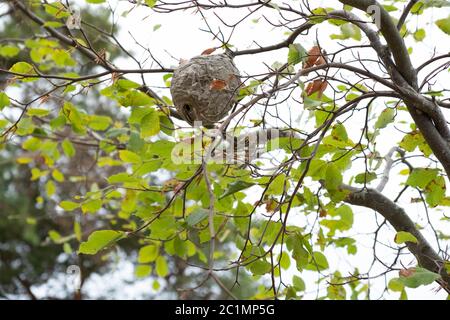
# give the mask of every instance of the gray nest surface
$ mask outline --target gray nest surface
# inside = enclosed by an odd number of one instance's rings
[[[203,126],[210,127],[225,117],[233,107],[241,84],[239,71],[234,64],[231,58],[225,54],[219,54],[215,55],[204,55],[195,57],[179,66],[174,72],[170,89],[175,107],[184,119],[191,125],[196,121],[201,121]]]

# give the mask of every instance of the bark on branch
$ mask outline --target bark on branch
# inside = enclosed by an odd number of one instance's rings
[[[380,30],[387,43],[387,47],[383,46],[377,33],[373,30],[353,13],[345,11],[334,11],[329,15],[339,16],[355,24],[365,33],[374,49],[387,68],[393,81],[397,87],[414,121],[432,150],[434,154],[438,159],[446,172],[448,177],[450,177],[450,132],[445,117],[437,104],[433,101],[422,95],[418,92],[417,71],[413,66],[405,44],[397,28],[388,12],[375,0],[340,0],[341,3],[346,4],[367,12],[368,8],[375,5],[379,7],[381,16],[380,26]],[[390,58],[392,53],[394,61]]]
[[[450,275],[448,274],[444,265],[444,260],[432,247],[417,228],[415,224],[410,218],[403,208],[399,206],[381,193],[373,189],[361,189],[345,185],[341,188],[351,192],[345,200],[347,203],[372,209],[376,211],[384,217],[394,228],[398,232],[403,231],[408,232],[415,236],[419,243],[406,242],[408,249],[416,258],[420,266],[430,271],[440,274],[442,278],[439,283],[446,291],[450,293]]]

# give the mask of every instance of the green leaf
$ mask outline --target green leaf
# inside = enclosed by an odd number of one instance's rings
[[[134,177],[131,176],[125,172],[121,172],[123,173],[120,173],[112,175],[107,179],[109,183],[113,184],[117,183],[121,183],[134,182],[138,181],[138,179]]]
[[[72,211],[80,207],[80,205],[81,204],[70,201],[61,201],[59,204],[60,207],[62,208],[66,211]]]
[[[152,267],[149,265],[137,265],[135,269],[135,276],[139,278],[143,278],[148,276],[150,275],[152,271]]]
[[[145,107],[133,107],[131,111],[130,117],[128,119],[128,123],[131,124],[140,124],[143,117],[155,111],[151,108]]]
[[[60,22],[56,21],[46,21],[43,26],[45,27],[58,28],[64,26],[64,24]]]
[[[112,119],[110,117],[106,116],[89,115],[87,118],[87,125],[91,128],[98,131],[103,131],[107,129],[111,124],[112,123]]]
[[[141,138],[144,138],[153,136],[160,132],[160,121],[158,113],[155,110],[151,109],[153,111],[146,115],[142,118],[140,123],[141,127]]]
[[[351,23],[345,23],[340,26],[341,34],[334,34],[330,35],[331,39],[337,39],[344,40],[352,38],[353,39],[357,41],[359,41],[362,39],[361,30],[355,25]]]
[[[96,4],[104,3],[106,0],[86,0],[87,3]]]
[[[174,133],[174,125],[172,121],[165,115],[161,115],[160,113],[159,117],[160,121],[160,125],[161,131],[170,136]]]
[[[426,32],[425,30],[421,28],[422,29],[418,29],[414,34],[414,36],[413,34],[415,40],[421,42],[419,41],[423,41],[426,36]]]
[[[341,26],[341,28],[342,33],[345,37],[349,37],[357,41],[359,41],[362,39],[361,34],[361,30],[355,25],[351,23],[348,23]]]
[[[13,72],[23,74],[35,74],[34,69],[32,65],[26,62],[16,62],[10,69],[10,71]]]
[[[424,188],[434,179],[436,178],[440,170],[436,169],[424,168],[415,168],[410,174],[406,182],[406,184],[413,187]]]
[[[20,53],[20,49],[19,48],[14,46],[7,45],[5,46],[0,46],[0,56],[7,58],[11,58],[16,56]]]
[[[66,124],[66,117],[63,115],[61,115],[51,120],[50,121],[50,125],[52,130],[54,130],[60,128]]]
[[[153,7],[155,6],[158,0],[145,0],[146,5],[152,8]]]
[[[281,255],[280,260],[279,258],[280,263],[280,267],[285,270],[288,270],[291,264],[289,256],[287,252],[283,252]]]
[[[279,174],[272,181],[267,189],[266,194],[269,195],[280,195],[282,194],[284,189],[284,185],[286,184],[286,189],[289,189],[289,182],[284,174]]]
[[[336,215],[340,216],[340,222],[338,226],[339,230],[348,230],[352,227],[354,219],[353,211],[352,210],[350,206],[346,205],[341,205],[336,211]]]
[[[132,89],[136,89],[140,87],[141,86],[137,83],[133,81],[125,79],[120,79],[116,82],[119,87],[125,90]]]
[[[397,292],[402,292],[404,289],[404,284],[398,278],[394,278],[390,280],[388,284],[388,288],[392,291]]]
[[[87,241],[81,243],[79,248],[78,253],[87,254],[93,255],[105,248],[110,246],[116,242],[124,237],[124,233],[122,232],[111,230],[101,230],[93,232],[89,237]]]
[[[377,178],[377,177],[376,173],[372,172],[363,172],[365,173],[361,173],[355,176],[355,183],[356,183],[360,184],[369,183]]]
[[[76,151],[73,145],[70,140],[66,139],[61,143],[61,145],[65,155],[70,158],[71,157],[72,157],[75,155]]]
[[[53,50],[51,56],[56,65],[60,67],[73,66],[77,63],[72,59],[69,52],[64,50],[56,49],[58,50]]]
[[[149,106],[154,104],[154,99],[150,97],[144,93],[136,90],[128,90],[123,96],[119,97],[118,101],[122,106],[127,107]]]
[[[449,35],[450,35],[450,16],[446,17],[448,18],[438,20],[435,22],[438,27],[444,32]]]
[[[27,110],[27,114],[31,116],[43,117],[49,114],[50,112],[50,110],[38,108],[30,108],[28,109]]]
[[[93,199],[95,200],[89,200],[83,203],[82,202],[81,208],[83,213],[94,213],[98,211],[102,206],[102,200],[98,199]]]
[[[333,163],[329,163],[326,170],[325,177],[325,185],[328,190],[337,190],[340,186],[342,183],[343,179],[342,174],[335,164]]]
[[[432,153],[432,152],[429,146],[425,140],[422,134],[417,130],[414,131],[407,134],[406,134],[400,143],[400,147],[407,151],[411,152],[413,151],[418,147],[426,157],[429,157]]]
[[[292,244],[292,256],[293,258],[296,262],[297,270],[302,271],[308,264],[310,256],[308,251],[304,248],[302,237],[298,235],[293,235],[288,238],[288,242]]]
[[[299,277],[295,275],[294,274],[292,283],[296,291],[304,291],[306,287],[305,283],[302,278]]]
[[[446,190],[446,185],[444,177],[440,176],[438,176],[438,177],[429,182],[427,186],[425,188],[425,192],[426,202],[432,207],[434,207],[440,204],[443,199],[445,198]]]
[[[415,3],[411,9],[411,13],[417,15],[418,15],[422,14],[424,9],[425,9],[425,5],[424,5],[423,1],[417,1],[419,2]]]
[[[409,232],[401,231],[396,233],[394,240],[396,244],[402,244],[406,242],[418,243],[418,241],[416,237],[410,233]]]
[[[42,140],[35,137],[32,137],[22,143],[22,148],[26,150],[34,152],[35,151],[39,150],[39,149],[41,146]]]
[[[315,251],[311,257],[311,259],[309,265],[305,268],[309,270],[320,271],[322,271],[328,269],[329,267],[328,261],[323,253],[316,251]]]
[[[381,129],[386,127],[386,126],[394,121],[395,113],[395,109],[389,108],[385,108],[387,109],[383,110],[376,122],[375,124],[375,128],[377,129]]]
[[[416,267],[413,272],[412,275],[404,276],[400,276],[399,281],[409,288],[416,288],[423,285],[428,285],[441,278],[441,276],[440,275],[427,270],[427,269]]]
[[[187,216],[186,221],[188,225],[192,227],[193,226],[199,223],[205,219],[209,216],[209,211],[205,209],[202,208],[198,208],[195,210]]]
[[[335,140],[344,141],[344,142],[348,141],[348,135],[346,129],[344,125],[340,123],[336,123],[338,124],[334,125],[332,130],[331,135]]]
[[[156,260],[155,266],[156,274],[161,277],[164,277],[168,275],[169,274],[169,270],[167,262],[164,256],[159,256]]]
[[[138,258],[138,262],[141,263],[149,263],[155,261],[159,254],[159,251],[157,246],[153,245],[149,245],[142,247],[139,251]]]
[[[398,10],[398,8],[396,6],[392,5],[383,5],[385,4],[382,5],[385,10],[389,12],[393,12]]]
[[[51,197],[54,193],[55,195],[56,189],[55,183],[51,180],[47,181],[45,188],[46,186],[46,192],[49,197]]]
[[[253,274],[254,275],[262,275],[266,274],[270,272],[272,268],[272,265],[268,262],[262,259],[258,259],[258,260],[254,262],[249,265],[249,269]]]
[[[56,18],[64,18],[70,16],[70,13],[68,12],[67,11],[63,4],[59,2],[55,2],[48,4],[44,4],[45,10],[46,12]]]
[[[127,163],[131,163],[138,164],[142,162],[141,157],[137,154],[133,152],[126,150],[120,150],[119,152],[119,156],[121,160]]]
[[[223,198],[238,192],[246,189],[256,184],[240,180],[238,180],[229,184],[227,189],[224,192],[219,198],[219,200]]]
[[[5,107],[10,105],[10,100],[8,96],[7,96],[5,92],[0,92],[0,111]]]
[[[320,7],[313,10],[312,9],[312,13],[313,15],[309,17],[309,22],[313,24],[317,24],[321,23],[326,20],[327,20],[327,14],[328,16],[327,9],[325,8]]]
[[[80,112],[73,104],[69,102],[65,102],[62,110],[64,115],[68,121],[70,121],[72,128],[75,132],[80,134],[84,134],[86,131],[84,124],[85,124],[83,120],[82,116]]]
[[[59,182],[63,182],[65,179],[63,173],[61,173],[58,169],[54,169],[52,172],[52,176],[55,180]]]
[[[299,63],[304,61],[307,57],[307,52],[305,48],[300,44],[296,43],[297,44],[290,44],[289,46],[288,59],[288,63],[292,65],[295,65]]]

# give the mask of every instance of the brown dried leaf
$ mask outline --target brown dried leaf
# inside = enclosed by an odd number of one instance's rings
[[[315,65],[318,66],[327,64],[327,63],[324,57],[321,55],[316,62]]]
[[[209,55],[215,51],[217,49],[215,48],[209,48],[205,50],[200,54],[203,55]]]
[[[415,272],[415,268],[410,268],[406,269],[403,269],[399,271],[399,275],[403,277],[411,277]]]
[[[112,82],[114,83],[118,80],[120,79],[120,74],[115,72],[114,71],[111,75]]]
[[[312,67],[316,65],[319,66],[327,63],[323,55],[319,46],[313,46],[308,52],[308,58],[305,63],[304,62],[303,68],[308,68]]]
[[[163,184],[162,191],[170,191],[175,189],[180,182],[176,179],[170,179]]]
[[[318,98],[321,98],[323,93],[326,89],[328,85],[327,81],[321,79],[317,79],[307,85],[306,92],[308,96],[310,96],[315,93],[318,92]]]
[[[103,64],[105,62],[106,58],[106,49],[103,48],[101,49],[97,52],[97,57],[95,58],[95,62],[98,64]]]
[[[176,184],[173,190],[176,194],[177,193],[184,187],[184,182],[180,182]]]
[[[49,98],[50,100],[50,95],[45,95],[40,98],[40,103],[38,104],[42,104],[48,102]]]
[[[274,200],[272,199],[266,202],[266,206],[265,207],[267,212],[271,213],[275,211],[277,207],[277,202]]]
[[[222,90],[226,88],[227,86],[227,82],[223,80],[218,79],[214,79],[210,84],[210,90]]]

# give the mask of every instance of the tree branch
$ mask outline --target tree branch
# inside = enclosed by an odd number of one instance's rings
[[[389,55],[389,50],[386,51],[379,38],[377,33],[370,28],[358,18],[355,14],[345,11],[334,11],[329,14],[330,17],[340,17],[353,23],[359,27],[366,35],[380,58],[386,66],[397,88],[397,90],[401,95],[414,121],[435,155],[444,167],[448,177],[450,177],[450,130],[448,127],[447,122],[440,108],[431,100],[421,95],[417,90],[417,85],[416,76],[410,79],[415,81],[412,86],[397,67],[399,65],[394,65]],[[365,5],[376,3],[376,1],[366,0],[339,0],[342,2],[362,9],[367,8]],[[390,41],[400,35],[396,29],[389,28],[389,32],[394,32],[398,36],[392,36]],[[409,61],[406,65],[410,64],[409,55],[403,57]],[[393,25],[389,15],[386,11],[389,19],[389,24]],[[413,74],[417,75],[415,69]],[[391,52],[395,51],[390,47]],[[383,8],[381,12],[385,12]]]
[[[104,59],[99,59],[99,56],[92,50],[83,46],[75,40],[69,37],[55,29],[51,27],[45,25],[45,21],[28,9],[26,5],[20,1],[16,0],[8,0],[17,8],[30,19],[46,30],[51,35],[60,41],[64,44],[77,49],[79,52],[92,61],[96,62],[96,63],[104,68],[108,71],[112,73],[117,69],[113,64]],[[157,100],[160,106],[169,107],[160,96],[147,86],[143,86],[138,89],[145,93]],[[178,112],[172,108],[170,108],[170,115],[178,119],[182,119]],[[168,71],[171,69],[165,69]]]
[[[417,89],[417,74],[411,62],[407,48],[402,37],[399,32],[390,15],[376,0],[338,0],[342,3],[357,8],[367,13],[369,6],[377,6],[380,10],[380,30],[385,39],[392,54],[396,65],[399,71],[407,82],[414,88]]]
[[[366,207],[374,210],[381,214],[394,228],[398,232],[402,231],[411,233],[419,241],[416,243],[410,242],[406,242],[408,249],[416,258],[420,266],[425,268],[430,271],[440,274],[443,279],[438,281],[444,290],[450,293],[450,276],[447,272],[444,263],[444,259],[440,257],[438,253],[434,250],[417,228],[415,224],[401,207],[379,192],[373,189],[361,189],[345,185],[341,188],[351,192],[344,201],[350,204]]]
[[[397,27],[398,30],[401,30],[402,27],[406,20],[406,19],[410,12],[412,8],[418,1],[419,0],[410,0],[410,1],[405,8],[398,22]]]
[[[246,55],[255,54],[265,52],[272,51],[284,48],[289,47],[289,45],[294,43],[295,39],[303,32],[309,30],[315,24],[308,23],[304,23],[299,27],[285,40],[277,44],[265,47],[262,47],[258,48],[239,51],[236,51],[232,53],[233,56]]]

